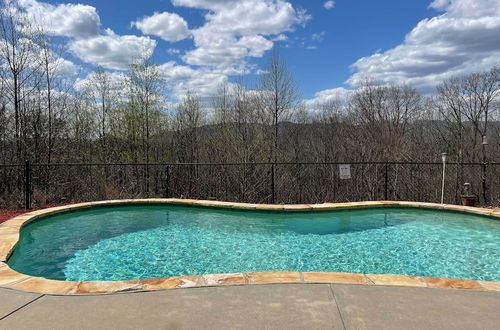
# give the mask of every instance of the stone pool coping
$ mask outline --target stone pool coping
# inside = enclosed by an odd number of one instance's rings
[[[183,199],[130,199],[82,203],[40,210],[24,214],[11,219],[0,225],[0,287],[45,294],[66,295],[106,294],[135,291],[149,291],[193,287],[281,283],[332,283],[374,285],[386,285],[439,288],[466,289],[489,291],[500,291],[500,282],[483,281],[403,275],[365,274],[322,272],[300,272],[286,271],[199,275],[122,281],[78,282],[51,280],[19,273],[8,266],[7,261],[17,245],[22,227],[38,219],[51,215],[102,206],[116,206],[150,204],[162,204],[248,210],[283,212],[333,211],[338,210],[394,207],[434,209],[476,214],[500,219],[500,210],[460,206],[458,205],[411,202],[383,201],[344,203],[307,204],[295,205],[263,204],[253,204]]]

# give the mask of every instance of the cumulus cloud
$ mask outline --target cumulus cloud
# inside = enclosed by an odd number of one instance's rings
[[[334,102],[341,104],[346,104],[349,98],[353,91],[342,87],[337,87],[339,88],[329,89],[323,90],[315,93],[314,98],[305,100],[304,102],[306,106],[309,110],[317,110],[326,104]]]
[[[239,65],[249,56],[261,56],[267,50],[272,49],[273,43],[260,35],[237,38],[229,34],[222,34],[218,36],[210,34],[206,37],[206,41],[195,49],[186,53],[182,58],[187,63],[192,65],[221,67],[230,67],[234,65]],[[207,41],[213,37],[217,37],[211,42]]]
[[[239,35],[268,34],[278,34],[282,32],[291,30],[293,24],[301,24],[309,18],[301,11],[295,10],[292,5],[288,2],[280,0],[271,1],[265,0],[243,0],[238,2],[238,6],[235,6],[233,2],[228,2],[223,6],[218,5],[213,7],[213,11],[209,12],[206,17],[208,22],[206,26],[219,31],[229,31]]]
[[[110,90],[111,90],[117,93],[123,90],[125,84],[128,79],[126,75],[120,72],[105,72],[108,78]],[[86,77],[82,78],[77,78],[73,86],[75,90],[82,92],[91,84],[95,81],[96,77],[96,73],[91,71]]]
[[[54,5],[34,0],[18,0],[20,6],[36,23],[41,25],[46,33],[50,35],[67,37],[71,38],[67,45],[69,50],[77,57],[88,63],[102,66],[106,68],[122,70],[127,69],[129,65],[137,59],[151,56],[157,42],[147,37],[140,37],[132,35],[117,36],[111,29],[104,30],[104,34],[100,34],[100,19],[96,9],[91,6],[79,4],[64,4]],[[173,25],[182,25],[182,18],[169,16],[170,21],[175,22],[168,26],[162,26],[163,30],[156,31],[166,38],[168,28],[173,35],[167,36],[174,39],[186,32]],[[135,24],[141,29],[147,32],[155,28],[154,20],[158,19],[163,25],[167,23],[163,14],[156,14]],[[59,59],[57,64],[58,72],[70,75],[75,74],[77,70],[76,66],[68,60]]]
[[[60,36],[80,38],[85,38],[97,35],[99,31],[100,23],[100,19],[95,7],[79,4],[64,4],[54,5],[34,0],[19,0],[19,4],[33,20],[42,25],[47,33],[56,36]]]
[[[172,0],[172,3],[177,6],[183,6],[187,7],[198,8],[214,10],[214,8],[224,7],[229,5],[234,4],[234,0]]]
[[[63,77],[76,75],[78,73],[79,67],[71,61],[62,57],[58,54],[50,49],[42,48],[41,45],[36,43],[32,40],[25,38],[19,39],[20,48],[30,49],[29,53],[25,54],[27,55],[26,64],[28,69],[36,71],[40,69],[41,64],[44,68],[47,64],[47,69],[55,76]],[[4,54],[12,49],[10,44],[2,42],[0,45],[0,54]],[[0,70],[9,70],[9,65],[7,61],[0,61]],[[44,63],[47,59],[48,63]]]
[[[356,72],[346,81],[353,86],[358,86],[367,77],[383,83],[409,83],[423,91],[430,91],[435,85],[452,76],[463,75],[473,72],[489,70],[493,65],[500,64],[500,2],[496,0],[475,1],[471,0],[436,0],[429,6],[446,12],[434,18],[421,20],[417,25],[406,37],[403,43],[395,48],[360,59],[352,65]]]
[[[311,18],[307,11],[295,7],[287,0],[241,0],[236,7],[233,0],[171,0],[174,5],[188,7],[203,10],[204,20],[203,24],[193,31],[189,30],[187,22],[177,14],[169,12],[156,12],[152,15],[134,21],[130,24],[146,35],[157,36],[172,43],[192,36],[195,48],[183,54],[177,49],[171,48],[166,51],[171,55],[182,55],[185,66],[174,62],[168,62],[159,66],[160,72],[177,96],[190,89],[202,96],[211,94],[218,84],[227,82],[229,75],[240,75],[255,71],[257,66],[247,63],[250,57],[261,57],[273,47],[274,42],[287,40],[286,32],[292,31],[298,26],[304,26]],[[156,46],[156,41],[147,36],[117,35],[110,29],[102,31],[97,10],[92,6],[77,4],[50,4],[34,0],[19,0],[26,11],[34,17],[43,21],[47,31],[52,35],[70,37],[67,47],[74,56],[87,63],[114,70],[126,70],[136,59],[151,56]],[[77,70],[68,62],[63,62],[60,69],[69,73]]]
[[[290,3],[282,0],[241,0],[236,7],[234,1],[222,0],[173,0],[174,5],[183,6],[208,10],[205,16],[206,23],[199,28],[192,31],[196,48],[183,56],[183,60],[187,63],[193,65],[220,67],[228,67],[234,65],[240,65],[245,62],[247,57],[261,57],[265,52],[273,47],[272,37],[292,30],[296,24],[305,24],[310,18],[306,11],[295,9]]]
[[[496,16],[500,16],[500,8],[498,0],[479,0],[481,1],[473,0],[434,0],[428,7],[438,10],[446,11],[449,17],[473,17]]]
[[[178,65],[175,61],[170,61],[158,66],[159,73],[162,78],[168,81],[179,81],[186,80],[192,78],[196,74],[196,70],[195,70],[188,66]]]
[[[170,83],[175,95],[179,97],[189,90],[194,92],[202,97],[212,95],[220,84],[228,82],[228,75],[241,75],[256,71],[256,66],[248,64],[248,57],[261,57],[269,50],[273,48],[274,41],[287,41],[286,32],[293,31],[297,25],[305,25],[312,17],[304,10],[294,8],[288,1],[280,0],[241,0],[236,7],[233,0],[171,0],[174,5],[206,10],[204,24],[200,27],[190,31],[196,48],[185,53],[181,59],[188,65],[179,65],[174,62],[167,62],[160,67],[166,80]]]
[[[328,10],[330,10],[334,8],[335,6],[335,2],[333,1],[328,1],[324,3],[324,8]]]
[[[188,23],[180,16],[174,13],[162,12],[164,13],[154,13],[153,15],[132,23],[135,27],[145,34],[157,36],[167,41],[174,42],[186,39],[189,35]]]
[[[276,36],[271,39],[271,41],[275,42],[278,41],[288,41],[288,39],[289,39],[287,35],[283,34],[280,34]]]
[[[218,70],[203,68],[194,69],[190,66],[180,65],[173,61],[170,61],[158,66],[158,70],[160,75],[166,82],[168,86],[173,92],[175,98],[179,100],[189,91],[196,93],[199,97],[204,98],[211,96],[215,92],[219,85],[227,82],[227,74]]]
[[[60,76],[71,76],[76,75],[78,71],[78,67],[72,62],[66,59],[62,58],[57,58],[51,63],[51,67],[54,68],[54,74]]]
[[[108,28],[104,35],[100,35],[95,37],[85,39],[81,39],[73,41],[69,44],[69,48],[73,54],[88,63],[101,66],[110,69],[123,70],[127,69],[129,65],[138,59],[143,58],[147,58],[151,56],[156,46],[156,41],[146,37],[140,37],[132,35],[118,35]]]

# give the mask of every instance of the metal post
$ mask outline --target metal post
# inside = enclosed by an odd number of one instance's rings
[[[167,165],[166,170],[166,186],[165,197],[168,198],[169,198],[170,192],[169,193],[170,177],[170,167],[171,166]]]
[[[482,173],[481,177],[482,181],[482,190],[483,200],[484,206],[488,206],[489,201],[487,195],[487,185],[486,178],[487,168],[487,164],[485,160],[483,160],[482,167]]]
[[[484,206],[488,206],[489,201],[487,191],[488,187],[487,182],[486,176],[487,178],[487,164],[486,151],[486,147],[488,143],[486,135],[483,135],[482,140],[482,156],[483,154],[482,161],[482,171],[481,175],[482,183],[482,190],[483,200]]]
[[[27,210],[31,208],[31,174],[30,161],[26,161],[25,164],[25,209]]]
[[[446,158],[447,154],[445,153],[443,153],[442,156],[443,169],[442,178],[442,187],[441,200],[441,204],[444,204],[444,198],[445,186],[445,182],[446,164]]]
[[[388,201],[388,166],[389,166],[386,162],[385,167],[385,185],[384,196],[384,200]]]
[[[271,204],[275,204],[275,164],[272,164],[271,182],[272,196]]]

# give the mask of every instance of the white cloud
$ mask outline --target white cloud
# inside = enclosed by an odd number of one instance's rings
[[[265,52],[273,47],[273,42],[260,35],[243,36],[238,38],[231,34],[220,34],[218,35],[210,33],[204,36],[201,35],[207,31],[197,31],[194,38],[198,38],[197,48],[188,52],[183,56],[183,60],[187,63],[192,65],[211,66],[222,68],[227,68],[233,66],[242,65],[246,58],[250,56],[255,57],[261,57]],[[204,40],[200,42],[201,38]]]
[[[220,84],[227,82],[227,77],[226,73],[216,70],[212,70],[208,68],[202,68],[194,69],[188,66],[180,65],[173,61],[170,61],[159,66],[158,68],[160,75],[166,82],[168,86],[173,92],[176,99],[179,100],[189,91],[194,93],[202,98],[206,98],[214,94]]]
[[[173,13],[155,13],[131,24],[145,34],[158,36],[167,41],[177,41],[192,36],[195,48],[185,53],[181,59],[188,65],[180,65],[175,62],[168,62],[159,66],[160,73],[177,98],[189,90],[203,97],[213,94],[219,84],[227,82],[229,75],[240,75],[255,71],[257,67],[246,62],[251,57],[262,57],[264,53],[272,48],[274,41],[287,41],[285,32],[292,31],[298,25],[304,25],[312,17],[304,10],[295,8],[286,0],[241,0],[236,7],[233,0],[172,0],[174,5],[194,8],[204,10],[205,21],[202,26],[192,31],[188,30],[188,25],[183,18]],[[88,63],[111,69],[123,70],[137,58],[144,54],[151,55],[157,43],[149,37],[120,36],[107,29],[104,35],[96,35],[83,40],[75,40],[69,43],[69,48],[73,54]],[[182,54],[177,48],[171,48],[166,51],[171,55]]]
[[[328,10],[330,10],[334,8],[335,6],[335,1],[328,1],[324,3],[324,8]]]
[[[195,76],[191,79],[180,83],[175,86],[175,91],[178,98],[182,95],[185,95],[187,91],[191,91],[195,93],[199,96],[204,98],[212,96],[218,87],[222,84],[227,82],[227,75],[218,72],[202,69],[197,72]]]
[[[218,8],[224,7],[229,5],[234,4],[234,0],[172,0],[172,3],[176,6],[181,6],[206,9],[214,10]]]
[[[180,16],[174,13],[170,13],[166,12],[160,13],[155,12],[152,16],[146,17],[131,24],[145,34],[158,36],[167,41],[174,42],[185,39],[190,36],[187,22]]]
[[[271,39],[271,41],[275,42],[278,41],[288,41],[289,39],[287,35],[283,34],[280,34],[276,36]]]
[[[248,56],[255,57],[262,57],[265,52],[273,47],[273,42],[259,35],[253,35],[251,36],[244,36],[239,39],[236,44],[240,46],[248,49]]]
[[[447,16],[452,17],[458,17],[462,18],[467,17],[471,17],[500,16],[500,8],[498,0],[435,0],[428,6],[437,10],[442,10],[447,12]]]
[[[314,98],[305,100],[304,102],[307,108],[311,110],[319,110],[322,106],[331,102],[337,102],[340,104],[346,104],[349,98],[353,91],[342,87],[337,87],[339,88],[329,89],[323,90],[316,93],[315,94]]]
[[[73,54],[88,63],[101,66],[109,69],[126,70],[128,66],[138,59],[151,56],[156,46],[156,41],[146,37],[140,37],[132,35],[123,35],[125,36],[116,35],[112,30],[106,29],[106,34],[86,39],[76,40],[69,44],[69,48]]]
[[[248,57],[261,57],[265,52],[273,47],[272,37],[292,30],[296,24],[305,24],[310,18],[306,11],[295,9],[290,3],[283,0],[241,0],[236,7],[234,1],[222,0],[173,0],[174,5],[205,9],[209,11],[205,14],[205,24],[199,28],[192,31],[196,48],[183,56],[183,60],[187,63],[193,65],[210,66],[218,68],[243,65]]]
[[[271,1],[263,0],[243,0],[238,2],[237,6],[230,2],[225,7],[214,7],[214,11],[207,14],[206,18],[210,27],[219,31],[229,31],[238,35],[269,34],[276,34],[290,30],[294,24],[302,24],[304,20],[308,20],[303,15],[301,16],[299,11],[295,10],[292,5],[288,2],[280,0]]]
[[[195,75],[196,71],[189,66],[177,65],[177,62],[171,61],[158,66],[158,70],[162,78],[168,81],[179,81],[186,80],[191,78]]]
[[[30,17],[43,26],[47,33],[52,35],[81,38],[85,38],[97,35],[99,31],[100,23],[100,19],[95,7],[79,4],[64,4],[54,5],[34,0],[19,0],[19,5],[27,12]]]
[[[128,79],[126,75],[120,72],[106,72],[107,78],[108,76],[109,86],[112,91],[117,92],[123,91],[125,85]],[[85,78],[77,78],[73,86],[76,90],[81,92],[85,90],[96,78],[96,73],[91,71]]]
[[[417,25],[406,37],[402,44],[387,51],[362,58],[351,66],[357,71],[349,78],[348,83],[354,86],[359,85],[367,76],[382,83],[409,83],[423,91],[430,91],[435,85],[452,76],[468,74],[472,72],[482,71],[490,69],[493,65],[500,64],[500,1],[494,0],[475,1],[471,0],[436,0],[429,5],[433,8],[447,11],[443,14],[434,18],[421,20]]]
[[[41,65],[44,69],[46,65],[51,75],[61,77],[76,75],[79,69],[73,62],[60,56],[60,55],[49,49],[42,48],[40,44],[35,43],[32,39],[22,38],[19,41],[19,46],[15,48],[31,49],[27,54],[26,64],[28,69],[36,71],[39,70]],[[0,42],[0,55],[12,51],[12,44],[10,43]],[[8,61],[0,61],[0,70],[4,69],[9,70]],[[47,59],[48,63],[45,62]]]
[[[78,67],[72,62],[66,59],[62,58],[56,58],[51,65],[52,68],[54,68],[54,74],[58,76],[71,76],[76,75],[78,71]]]

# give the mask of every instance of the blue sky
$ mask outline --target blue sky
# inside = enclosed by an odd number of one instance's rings
[[[82,79],[96,64],[113,71],[125,69],[129,61],[140,53],[151,51],[155,62],[159,64],[174,96],[180,96],[187,88],[202,95],[209,95],[217,84],[225,81],[234,82],[237,77],[242,76],[249,81],[256,81],[273,49],[277,49],[286,58],[305,99],[323,101],[356,87],[366,76],[384,83],[410,83],[422,91],[429,92],[438,83],[450,76],[485,70],[500,63],[500,0],[383,0],[338,0],[334,1],[304,0],[287,1],[283,0],[144,0],[140,1],[110,0],[55,1],[19,0],[30,14],[43,18],[47,31],[68,50],[64,57],[76,66]]]
[[[356,1],[348,0],[337,0],[334,8],[326,11],[322,1],[297,1],[312,13],[313,18],[304,29],[297,29],[297,38],[306,38],[305,46],[316,46],[316,49],[308,49],[297,42],[295,46],[290,48],[279,47],[288,60],[306,98],[312,97],[314,93],[320,90],[342,86],[349,77],[352,71],[349,66],[361,57],[368,56],[380,50],[386,50],[396,46],[402,42],[405,36],[421,19],[438,14],[434,9],[428,9],[429,1],[419,0],[402,1],[394,0],[381,1],[365,0]],[[311,39],[313,34],[324,33],[324,38],[322,42],[316,42]]]

